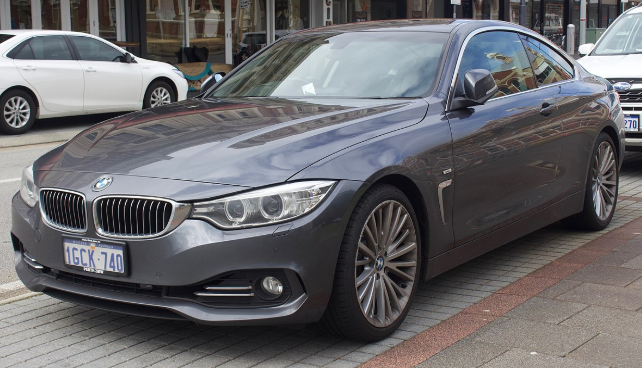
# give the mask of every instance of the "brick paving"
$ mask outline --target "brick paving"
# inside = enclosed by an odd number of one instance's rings
[[[629,229],[642,214],[642,154],[628,154],[622,173],[618,206],[612,225],[602,232],[573,232],[555,224],[513,242],[420,285],[411,311],[399,330],[385,340],[369,344],[345,340],[323,333],[317,326],[259,327],[208,327],[186,322],[166,321],[119,315],[58,301],[43,295],[0,305],[0,367],[82,366],[103,367],[315,367],[351,367],[371,365],[398,352],[405,346],[420,342],[417,354],[400,356],[401,361],[428,367],[503,366],[556,367],[642,366],[641,354],[630,353],[642,346],[642,315],[639,310],[642,306],[642,238],[626,239],[615,229]],[[590,245],[599,241],[608,243],[610,239],[622,243],[609,253]],[[420,340],[426,334],[433,334],[434,344]]]

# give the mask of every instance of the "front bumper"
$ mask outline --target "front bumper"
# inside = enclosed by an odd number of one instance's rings
[[[320,206],[308,215],[290,222],[244,230],[222,231],[204,221],[188,219],[172,232],[164,236],[142,240],[127,240],[128,264],[129,273],[125,276],[95,275],[65,266],[63,258],[62,237],[67,235],[46,225],[42,220],[38,206],[29,209],[17,193],[12,202],[12,238],[14,247],[16,272],[24,284],[31,290],[45,293],[60,299],[89,306],[128,314],[171,319],[188,319],[199,323],[219,325],[234,324],[240,325],[290,323],[306,323],[318,320],[323,314],[331,292],[336,262],[347,220],[365,184],[359,182],[341,180]],[[282,303],[265,307],[253,305],[233,306],[210,304],[186,296],[193,290],[222,275],[248,271],[275,270],[284,278],[290,294]],[[90,227],[82,237],[110,241],[95,232],[89,220]],[[156,295],[143,289],[158,290]],[[175,292],[188,289],[188,293]],[[33,263],[43,268],[33,267]]]
[[[625,132],[625,145],[627,150],[636,151],[642,150],[642,130],[636,132]],[[632,103],[623,103],[621,104],[624,115],[636,114],[636,115],[640,116],[640,123],[642,123],[642,104],[638,103],[630,104]]]

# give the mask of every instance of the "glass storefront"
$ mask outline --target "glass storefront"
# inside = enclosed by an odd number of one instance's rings
[[[190,44],[194,50],[198,55],[194,56],[192,51],[192,60],[207,61],[214,61],[220,63],[224,63],[225,58],[224,5],[224,0],[190,0],[190,14],[189,18],[190,30]]]
[[[601,5],[600,9],[601,13],[600,22],[600,28],[608,28],[617,17],[618,16],[617,9],[617,0],[601,0]]]
[[[117,40],[116,7],[116,0],[98,0],[98,21],[99,27],[98,32],[98,36],[108,40],[113,41]]]
[[[239,0],[239,3],[232,9],[235,15],[232,21],[232,33],[233,57],[234,65],[237,65],[268,44],[267,34],[267,22],[266,0]]]
[[[72,31],[90,33],[89,22],[88,0],[71,0],[70,5],[71,29]]]
[[[520,4],[521,4],[520,0],[510,0],[509,21],[516,24],[519,24]],[[533,14],[533,4],[532,0],[531,1],[527,0],[526,2],[526,14]],[[526,15],[525,20],[526,24],[524,26],[531,29],[533,28],[533,19]]]
[[[434,17],[434,10],[426,12],[425,8],[434,9],[433,0],[333,0],[333,24],[340,24],[376,20],[401,19],[425,18],[427,14]]]
[[[11,17],[10,21],[12,29],[32,29],[32,21],[31,2],[27,0],[10,0],[10,11]]]
[[[486,19],[499,20],[499,0],[474,0],[472,4],[472,14],[471,19]]]
[[[49,30],[62,30],[61,13],[61,7],[60,0],[41,0],[42,24],[42,29]]]
[[[564,39],[564,12],[565,2],[562,0],[546,0],[544,3],[544,13],[543,22],[540,33],[557,45],[562,47]]]
[[[146,0],[147,58],[154,60],[168,62],[173,64],[183,60],[182,52],[185,24],[183,12],[184,4],[182,0]],[[195,22],[190,21],[190,31],[195,30]]]
[[[638,0],[634,1],[628,0],[630,1],[624,2],[622,2],[622,6],[623,10],[621,11],[625,11],[636,6],[641,3]]]

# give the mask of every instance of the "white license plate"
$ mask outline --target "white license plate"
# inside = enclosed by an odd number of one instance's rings
[[[639,115],[626,115],[624,116],[625,126],[625,131],[635,131],[635,132],[639,131],[640,122],[639,121]]]
[[[100,274],[107,274],[111,273],[120,274],[125,274],[125,258],[124,245],[120,244],[108,243],[98,240],[79,238],[63,238],[64,262],[69,266],[80,268],[84,271]]]

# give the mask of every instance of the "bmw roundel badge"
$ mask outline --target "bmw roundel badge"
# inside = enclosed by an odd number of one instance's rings
[[[113,181],[113,179],[111,176],[105,175],[106,176],[102,176],[95,181],[92,187],[92,190],[96,192],[101,191],[105,189],[110,186]]]
[[[626,82],[618,82],[612,85],[616,91],[625,91],[630,89],[632,85]]]

